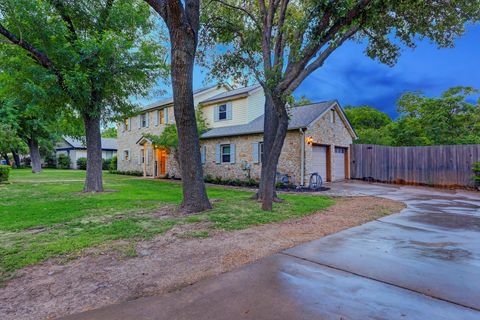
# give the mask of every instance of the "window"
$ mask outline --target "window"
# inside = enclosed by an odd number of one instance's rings
[[[219,112],[218,116],[219,120],[226,120],[227,118],[227,105],[225,104],[218,106],[219,110],[218,112]]]
[[[129,150],[124,150],[123,155],[124,153],[124,160],[126,161],[130,160],[129,155]]]
[[[165,115],[166,109],[161,109],[161,111],[160,109],[158,113],[159,119],[159,123],[161,124],[165,124]]]
[[[222,163],[230,163],[231,161],[231,148],[230,144],[225,144],[227,145],[221,145],[221,159]]]
[[[332,109],[331,112],[331,123],[335,123],[336,121],[336,113],[334,109]]]
[[[113,156],[113,151],[105,151],[105,159],[111,159]]]
[[[140,163],[143,163],[141,164],[145,163],[145,154],[144,149],[140,149],[140,159],[141,159]]]
[[[126,118],[124,121],[124,131],[130,130],[129,129],[129,118]]]
[[[259,162],[261,163],[262,162],[263,154],[263,142],[259,142],[258,145]]]
[[[142,127],[146,127],[148,126],[147,121],[147,114],[144,114],[140,115],[140,126]]]

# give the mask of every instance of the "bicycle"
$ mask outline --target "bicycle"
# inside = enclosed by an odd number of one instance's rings
[[[311,174],[310,172],[309,184],[309,188],[315,190],[319,189],[321,188],[323,184],[323,180],[321,176],[317,173],[319,172],[312,172]]]
[[[287,185],[291,182],[290,181],[291,176],[287,174],[282,174],[279,172],[277,172],[276,175],[277,176],[276,179],[277,181],[283,183],[281,184]]]

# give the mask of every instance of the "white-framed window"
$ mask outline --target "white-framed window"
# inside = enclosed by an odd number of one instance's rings
[[[230,163],[231,161],[231,145],[229,144],[225,144],[221,145],[221,162],[224,163]]]
[[[140,148],[140,153],[139,158],[140,156],[140,162],[141,164],[145,163],[145,153],[143,147],[141,150]]]
[[[331,113],[331,123],[335,123],[336,121],[336,111],[333,109],[332,108],[330,115]]]
[[[124,150],[123,153],[123,157],[125,161],[129,161],[130,159],[130,155],[129,150]]]
[[[130,124],[129,118],[125,118],[127,119],[124,119],[123,127],[123,131],[128,131],[129,129],[129,122]]]
[[[218,106],[218,117],[219,121],[223,120],[227,120],[227,105],[225,104],[221,104],[223,105]]]
[[[145,113],[140,115],[140,127],[144,128],[147,127],[148,127],[148,113]]]

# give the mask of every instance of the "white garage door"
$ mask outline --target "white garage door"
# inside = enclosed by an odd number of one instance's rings
[[[334,164],[334,180],[341,180],[345,179],[345,158],[347,149],[343,148],[335,147]]]
[[[327,147],[321,146],[313,146],[312,172],[316,172],[322,177],[323,181],[326,181],[327,177]]]

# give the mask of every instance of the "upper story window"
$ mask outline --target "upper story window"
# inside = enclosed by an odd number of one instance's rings
[[[335,123],[336,121],[336,113],[334,109],[332,109],[330,115],[331,113],[331,123]]]
[[[143,127],[148,127],[148,113],[144,113],[146,114],[141,114],[140,117],[140,127],[145,128]]]
[[[219,120],[226,120],[227,118],[227,105],[225,104],[219,106]]]
[[[130,130],[129,129],[130,119],[128,118],[127,117],[124,121],[123,127],[124,125],[124,131]]]
[[[231,120],[232,118],[232,105],[231,103],[227,103],[221,105],[215,106],[214,113],[214,121],[218,121]]]
[[[123,152],[125,162],[126,161],[130,160],[130,157],[129,150],[124,150]]]

